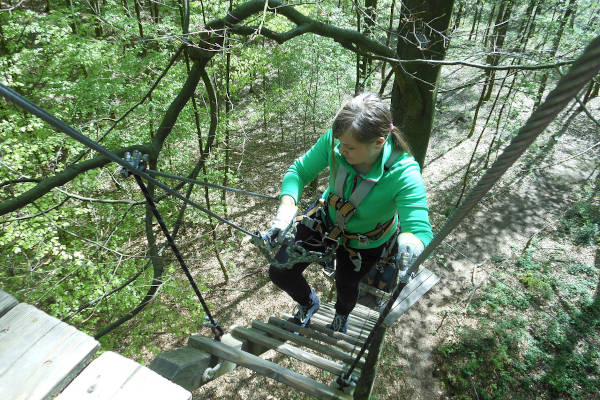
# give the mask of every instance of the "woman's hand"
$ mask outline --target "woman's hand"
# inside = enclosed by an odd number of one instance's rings
[[[294,200],[291,196],[285,195],[282,196],[280,206],[279,206],[275,217],[270,224],[270,228],[264,236],[263,238],[269,246],[274,247],[283,240],[284,233],[293,221],[297,213],[297,208]]]
[[[398,250],[396,258],[396,262],[400,270],[404,270],[410,267],[424,250],[424,246],[420,239],[419,239],[413,234],[409,232],[400,233],[397,238]]]

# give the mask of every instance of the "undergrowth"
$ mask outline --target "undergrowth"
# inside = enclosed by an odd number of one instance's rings
[[[466,312],[473,322],[471,326],[455,328],[455,335],[435,348],[439,375],[453,399],[598,399],[600,395],[600,298],[596,286],[600,277],[597,266],[584,265],[573,260],[556,260],[545,250],[534,246],[514,260],[500,259],[494,260],[498,268],[487,285],[474,296]],[[577,246],[597,244],[599,237],[598,228],[600,212],[594,190],[588,187],[565,214],[553,235],[555,240]]]

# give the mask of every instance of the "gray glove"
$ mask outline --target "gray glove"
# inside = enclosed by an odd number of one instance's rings
[[[401,271],[406,270],[415,262],[418,257],[424,250],[424,246],[420,239],[419,239],[413,234],[409,232],[405,232],[400,234],[397,239],[398,251],[396,257],[396,263]]]
[[[282,243],[286,232],[297,214],[297,207],[289,204],[280,204],[275,217],[271,223],[270,229],[263,235],[263,239],[268,247],[275,248]]]

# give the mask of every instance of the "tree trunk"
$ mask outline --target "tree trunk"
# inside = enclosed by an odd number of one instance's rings
[[[565,11],[559,22],[559,26],[556,35],[553,40],[552,45],[550,52],[550,57],[554,58],[556,54],[562,38],[566,24],[570,17],[570,15],[575,11],[576,0],[570,0]],[[534,108],[537,108],[541,102],[546,87],[548,76],[548,72],[544,72],[542,76],[536,99],[534,104]]]
[[[412,153],[422,168],[425,157],[431,133],[434,115],[438,81],[441,65],[413,64],[406,64],[401,67],[395,66],[394,85],[392,91],[391,108],[394,124],[402,129],[411,147]],[[443,59],[445,55],[447,42],[439,33],[445,34],[448,29],[452,12],[454,0],[434,0],[427,2],[415,0],[403,1],[406,8],[414,13],[401,19],[398,29],[398,38],[410,38],[411,42],[399,39],[397,47],[398,58],[405,60],[425,58],[439,60]],[[414,43],[417,39],[422,42],[421,48],[416,47]],[[420,39],[414,36],[416,32]]]
[[[73,6],[72,0],[66,0],[66,4],[70,11],[69,20],[69,25],[71,28],[73,34],[77,34],[78,32],[76,20],[77,22],[77,18]],[[2,37],[1,33],[0,37]]]
[[[474,33],[475,33],[476,27],[479,23],[479,21],[481,17],[481,4],[482,4],[481,0],[477,0],[477,2],[475,6],[475,12],[470,32],[468,38],[469,42],[471,40]]]
[[[96,19],[95,17],[95,25],[94,29],[95,35],[98,38],[102,36],[103,35],[103,31],[102,24],[100,20],[101,14],[102,16],[100,1],[98,0],[93,0],[95,1],[91,4],[93,12],[97,17]]]
[[[356,53],[356,69],[355,92],[355,96],[362,92],[365,89],[362,85],[362,74],[363,76],[361,57],[359,53]],[[361,16],[358,4],[355,5],[356,15],[356,30],[361,33]]]
[[[502,49],[505,41],[509,23],[508,24],[512,10],[513,4],[513,0],[501,0],[490,44],[491,54],[487,55],[486,62],[491,65],[497,66],[500,59],[500,52]],[[486,90],[483,100],[486,101],[490,99],[494,84],[495,74],[495,70],[486,70],[486,84],[483,89]]]
[[[139,2],[139,0],[133,0],[134,2],[134,6],[136,17],[138,23],[138,27],[140,36],[140,38],[144,38],[142,21],[141,18],[141,8]]]
[[[463,13],[464,12],[465,0],[460,0],[459,5],[458,11],[455,15],[453,26],[453,31],[459,28]]]

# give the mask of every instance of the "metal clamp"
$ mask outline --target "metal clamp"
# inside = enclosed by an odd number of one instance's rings
[[[123,160],[129,164],[133,169],[143,171],[146,169],[149,156],[148,154],[142,154],[139,150],[134,150],[133,153],[125,152]],[[120,171],[120,176],[123,178],[127,178],[132,174],[130,170],[124,167],[122,167]]]

